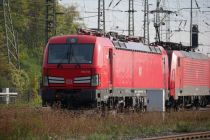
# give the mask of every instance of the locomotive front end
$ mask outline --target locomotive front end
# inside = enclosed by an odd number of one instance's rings
[[[95,65],[94,52],[96,38],[89,36],[81,36],[77,35],[73,36],[54,37],[50,39],[45,49],[44,60],[42,70],[43,79],[42,86],[42,97],[43,105],[49,105],[51,106],[56,103],[60,103],[63,106],[79,106],[83,104],[87,105],[88,104],[92,105],[96,99],[97,86],[99,86],[99,76],[96,71]]]

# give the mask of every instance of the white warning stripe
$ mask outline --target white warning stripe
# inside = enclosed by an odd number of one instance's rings
[[[58,84],[64,84],[64,81],[61,81],[49,80],[49,83]]]
[[[73,82],[77,84],[86,83],[90,83],[92,81],[88,80],[85,80],[81,81],[75,81]]]
[[[53,77],[49,76],[48,79],[51,80],[55,80],[64,81],[64,78],[62,77]]]
[[[90,80],[92,78],[89,76],[85,77],[78,77],[74,78],[75,81],[84,80]]]

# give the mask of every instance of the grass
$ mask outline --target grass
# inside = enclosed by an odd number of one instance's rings
[[[157,136],[174,133],[190,132],[195,131],[201,131],[210,130],[210,112],[198,111],[175,112],[162,114],[157,112],[140,114],[133,113],[129,114],[114,115],[110,114],[105,117],[101,117],[97,114],[76,114],[72,112],[65,110],[60,110],[44,109],[36,108],[29,106],[19,106],[11,105],[9,106],[0,106],[0,139],[47,139],[76,139],[99,140],[118,139],[122,139],[141,138],[151,136]]]

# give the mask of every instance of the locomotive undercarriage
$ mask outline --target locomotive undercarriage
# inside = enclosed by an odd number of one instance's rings
[[[44,89],[42,92],[42,105],[45,106],[58,106],[64,108],[76,108],[84,106],[91,107],[95,105],[96,103],[96,90],[87,90],[77,89],[73,90],[59,89],[60,90],[54,89]]]
[[[147,108],[146,101],[146,97],[140,96],[142,97],[137,96],[129,97],[123,97],[113,96],[115,97],[111,96],[113,97],[109,97],[107,101],[97,101],[97,108],[99,108],[101,110],[116,110],[116,111],[121,113],[125,111],[145,112]]]
[[[42,91],[42,105],[45,106],[59,106],[65,108],[78,108],[82,107],[97,108],[100,110],[106,110],[104,109],[111,110],[117,110],[118,112],[122,112],[126,110],[139,111],[146,111],[147,101],[146,96],[132,95],[132,93],[129,93],[124,96],[121,95],[123,94],[112,94],[112,90],[106,90],[108,89],[102,90],[60,90],[50,89],[46,89]]]
[[[111,92],[113,91],[107,90],[83,90],[85,91],[77,90],[49,90],[45,91],[45,92],[42,96],[43,106],[58,106],[64,108],[94,108],[102,111],[109,110],[114,110],[118,112],[126,112],[130,111],[135,112],[145,112],[147,109],[147,100],[148,100],[146,95],[142,96],[139,96],[139,94],[128,93],[126,97],[124,94],[115,94]],[[182,110],[185,109],[198,109],[201,107],[205,107],[210,103],[209,96],[180,96],[176,100],[172,95],[166,102],[166,111],[170,111],[172,109],[176,111]]]
[[[115,89],[108,90],[108,89],[102,91],[98,93],[97,94],[96,99],[97,97],[97,108],[101,109],[102,110],[116,110],[117,112],[132,111],[146,111],[147,107],[147,101],[146,90],[136,89],[126,89],[128,88],[123,89],[119,88],[115,88]]]
[[[183,109],[191,109],[189,108],[195,109],[199,109],[201,107],[205,107],[210,103],[209,96],[179,96],[178,99],[173,99],[175,98],[171,96],[167,102],[166,100],[166,108],[169,109],[173,109],[177,111]]]

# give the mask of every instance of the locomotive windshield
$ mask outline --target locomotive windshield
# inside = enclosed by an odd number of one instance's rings
[[[94,44],[70,44],[72,45],[66,44],[50,44],[48,48],[49,48],[48,55],[48,63],[51,64],[90,64],[92,63],[93,53]]]

